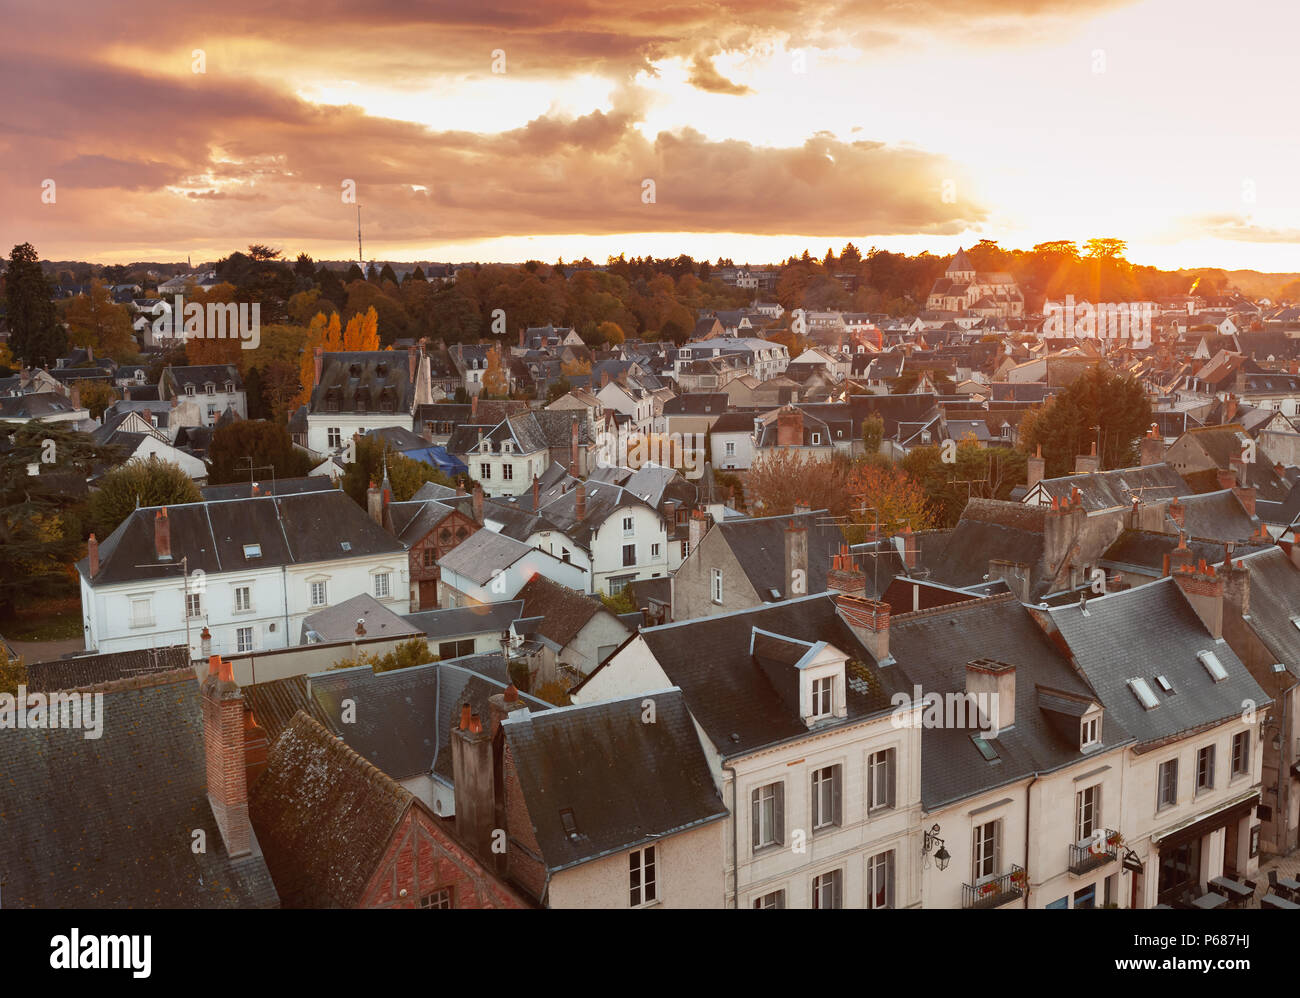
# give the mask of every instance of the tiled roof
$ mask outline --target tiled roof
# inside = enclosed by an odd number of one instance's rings
[[[800,514],[729,520],[718,523],[715,527],[728,544],[749,581],[764,602],[790,597],[785,560],[785,535],[787,526],[793,521],[807,528],[807,587],[809,592],[824,591],[831,560],[844,542],[843,532],[838,525],[823,522],[825,511]]]
[[[117,680],[189,668],[191,664],[189,650],[184,644],[172,646],[79,656],[74,658],[32,663],[27,666],[27,687],[30,692],[49,692],[61,690],[72,690]]]
[[[599,600],[558,584],[540,575],[536,575],[519,592],[516,597],[524,602],[523,616],[544,618],[537,632],[561,648],[567,647],[596,614],[605,610]]]
[[[0,740],[0,875],[6,908],[200,908],[275,907],[278,899],[262,857],[255,852],[233,861],[227,854],[208,800],[200,688],[193,670],[187,669],[121,680],[102,687],[102,738],[86,739],[84,730],[64,727],[5,730]],[[194,851],[195,830],[204,832],[207,849]]]
[[[514,712],[501,725],[519,780],[519,786],[547,869],[555,872],[725,817],[727,812],[718,794],[680,689],[671,689],[625,699],[531,713]],[[645,700],[653,700],[654,723],[644,722]],[[566,833],[562,811],[570,812],[575,832]]]
[[[416,612],[405,615],[405,619],[412,625],[420,629],[430,641],[435,642],[466,635],[490,632],[502,633],[522,614],[523,602],[516,600],[454,608]]]

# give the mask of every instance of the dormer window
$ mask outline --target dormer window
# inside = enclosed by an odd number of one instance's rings
[[[225,393],[233,393],[234,389],[233,382],[227,381],[225,384]]]
[[[206,383],[204,387],[207,395],[211,396],[215,394],[215,383]]]
[[[188,396],[195,396],[195,386],[191,384],[187,384],[185,387],[185,394]]]
[[[1082,719],[1080,735],[1080,749],[1085,750],[1100,744],[1100,737],[1101,717],[1099,713]]]
[[[812,680],[812,704],[811,716],[815,719],[831,716],[833,712],[833,693],[834,677],[830,676]]]
[[[257,559],[262,557],[262,552],[260,544],[254,543],[243,545],[243,551],[245,559]]]

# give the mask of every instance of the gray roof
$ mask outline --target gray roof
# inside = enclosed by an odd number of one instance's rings
[[[349,640],[357,636],[358,621],[362,621],[366,637],[418,637],[421,633],[419,629],[384,605],[368,593],[361,593],[335,605],[324,608],[306,616],[301,624],[303,636],[314,635],[314,640],[324,643]]]
[[[1249,607],[1250,625],[1279,663],[1285,665],[1292,676],[1300,677],[1300,627],[1296,622],[1300,617],[1300,574],[1281,548],[1272,547],[1266,550],[1239,558],[1234,552],[1234,564],[1239,560],[1250,573]]]
[[[987,762],[970,737],[978,728],[925,727],[922,731],[922,805],[927,811],[1028,776],[1072,764],[1086,757],[1079,749],[1076,724],[1072,741],[1055,721],[1053,713],[1080,713],[1080,698],[1095,699],[1064,657],[1013,595],[1007,594],[894,617],[890,626],[890,652],[907,674],[927,694],[965,691],[967,662],[989,659],[1015,666],[1015,724],[987,740],[1000,761]],[[1109,749],[1133,740],[1121,724],[1108,717],[1102,727],[1103,748]],[[1041,695],[1040,688],[1059,691],[1066,696]]]
[[[66,727],[8,729],[0,739],[0,871],[5,907],[66,908],[206,908],[277,907],[278,899],[262,856],[257,852],[233,861],[227,854],[208,800],[201,693],[194,671],[187,669],[118,681],[103,691],[101,739],[87,741],[84,730]],[[195,829],[203,831],[208,848],[196,853],[192,847]]]
[[[1089,600],[1084,610],[1075,604],[1042,611],[1064,639],[1078,667],[1105,704],[1107,719],[1115,719],[1142,743],[1155,742],[1239,716],[1247,699],[1262,707],[1271,701],[1225,641],[1213,639],[1172,578],[1164,578],[1144,585]],[[1133,678],[1144,678],[1160,702],[1158,707],[1146,711],[1126,683]],[[1205,650],[1215,654],[1229,677],[1216,684],[1197,656]],[[1167,696],[1154,678],[1163,674],[1177,692]]]
[[[725,817],[727,812],[719,796],[680,689],[670,689],[624,699],[555,709],[535,714],[513,713],[501,724],[519,779],[519,787],[547,870],[558,871]],[[645,699],[654,701],[655,724],[644,723]],[[570,812],[576,831],[569,835],[564,829],[563,811]]]
[[[508,630],[511,624],[521,616],[523,608],[522,599],[503,602],[446,609],[416,612],[405,615],[406,621],[423,632],[430,641],[440,641],[467,635]]]
[[[30,692],[47,692],[78,689],[115,680],[189,668],[191,664],[189,649],[182,644],[164,647],[85,655],[46,662],[33,662],[27,666],[27,687]]]
[[[844,543],[843,531],[838,525],[819,522],[826,516],[825,511],[800,514],[727,520],[715,524],[714,529],[719,530],[733,552],[750,583],[764,602],[790,597],[785,561],[785,535],[787,526],[792,520],[806,526],[808,537],[807,587],[810,593],[824,590],[832,558]]]
[[[1064,501],[1070,498],[1075,487],[1080,491],[1082,504],[1088,512],[1119,507],[1130,507],[1134,495],[1139,495],[1146,501],[1169,499],[1192,492],[1186,482],[1171,465],[1162,462],[1152,465],[1043,479],[1039,484],[1048,495]]]
[[[338,490],[338,485],[327,476],[311,476],[284,479],[260,480],[256,483],[260,494],[286,495],[303,493]],[[251,482],[204,486],[200,488],[201,498],[205,501],[251,498]]]
[[[439,563],[444,572],[449,571],[465,577],[480,585],[488,583],[497,571],[503,571],[536,550],[527,544],[501,533],[481,528],[446,554]]]
[[[411,378],[408,356],[395,351],[354,351],[350,352],[328,352],[323,355],[321,378],[311,393],[310,410],[313,414],[334,411],[349,413],[358,411],[358,400],[363,401],[366,412],[408,413],[412,410],[416,385]],[[337,407],[329,409],[327,402]]]
[[[1243,541],[1255,535],[1258,529],[1258,520],[1247,513],[1231,489],[1216,492],[1180,497],[1179,502],[1184,508],[1183,529],[1193,536],[1209,539]]]

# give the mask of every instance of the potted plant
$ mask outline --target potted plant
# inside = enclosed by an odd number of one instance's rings
[[[997,887],[996,881],[990,881],[980,886],[980,896],[987,896],[991,895],[996,891]]]
[[[1107,838],[1107,843],[1112,849],[1117,849],[1125,843],[1122,834],[1117,831],[1111,831]]]

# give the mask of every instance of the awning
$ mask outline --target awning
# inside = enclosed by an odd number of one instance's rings
[[[1176,847],[1203,836],[1247,815],[1260,803],[1260,791],[1256,788],[1222,805],[1214,811],[1205,816],[1174,827],[1164,832],[1151,835],[1151,841],[1161,849]]]

